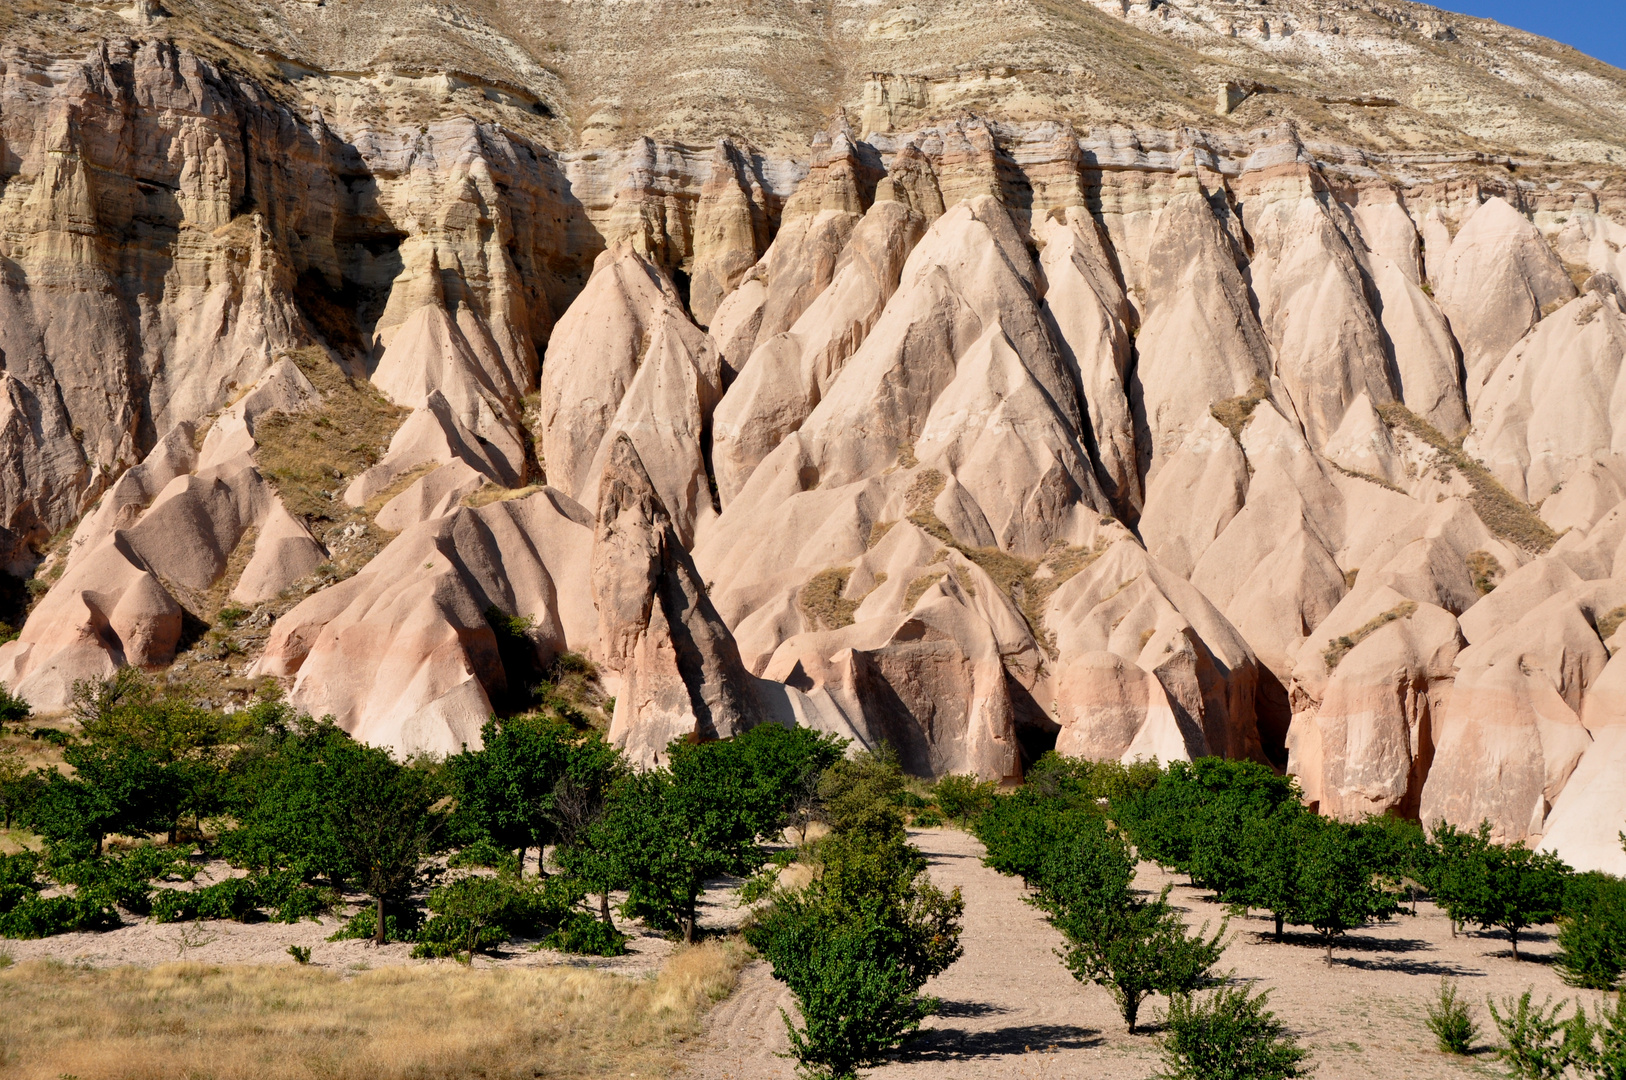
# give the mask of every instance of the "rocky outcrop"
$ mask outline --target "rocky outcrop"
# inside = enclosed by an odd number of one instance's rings
[[[289,702],[317,716],[328,715],[357,738],[406,752],[456,753],[463,745],[479,746],[481,726],[492,712],[492,698],[509,688],[488,612],[530,619],[529,635],[541,666],[562,650],[591,648],[599,622],[588,585],[593,536],[593,516],[561,493],[546,488],[534,494],[474,509],[462,508],[408,528],[354,576],[314,594],[278,619],[254,673],[289,679]]]
[[[1228,98],[1223,119],[1155,94],[1167,34],[1245,68],[1256,39],[1140,4],[1110,49],[1080,46],[1021,0],[1000,21],[1046,52],[1044,70],[967,54],[960,14],[928,3],[936,43],[772,9],[774,76],[749,49],[710,69],[711,37],[672,52],[669,29],[590,2],[547,13],[550,42],[637,40],[639,84],[603,48],[565,47],[542,68],[495,9],[417,75],[352,55],[353,6],[270,11],[229,68],[161,41],[163,18],[111,35],[90,7],[77,45],[0,52],[0,249],[10,270],[0,312],[0,556],[53,584],[0,659],[0,676],[44,709],[124,661],[161,669],[222,603],[250,605],[270,634],[254,670],[365,739],[407,751],[454,751],[517,697],[491,627],[528,617],[537,664],[566,648],[595,659],[617,699],[612,735],[638,763],[656,763],[672,738],[720,738],[760,722],[799,723],[898,750],[910,771],[1011,780],[1044,748],[1119,760],[1223,754],[1287,766],[1323,813],[1412,813],[1544,842],[1584,865],[1604,865],[1619,762],[1615,663],[1626,613],[1626,470],[1617,447],[1626,215],[1600,126],[1501,100],[1494,133],[1555,156],[1540,171],[1484,155],[1485,132],[1438,85],[1392,89],[1409,108],[1363,108],[1360,132],[1287,88]],[[1371,13],[1342,12],[1339,35],[1298,20],[1312,0],[1282,0],[1271,65],[1329,55],[1387,85],[1418,66],[1457,64],[1436,30],[1417,64],[1354,63]],[[400,409],[362,438],[333,441],[316,417],[285,421],[341,376],[366,377]],[[832,42],[874,72],[850,115],[829,78],[793,69]],[[1127,88],[1111,124],[1070,81]],[[1522,72],[1528,55],[1464,27],[1460,38]],[[275,55],[285,76],[269,91],[239,59]],[[313,438],[344,470],[258,437]],[[1588,110],[1626,99],[1590,67]],[[731,88],[729,138],[707,116],[718,87]],[[1175,119],[1128,123],[1144,97]],[[1317,61],[1315,85],[1343,83],[1346,69]],[[29,42],[54,40],[50,13],[30,21]],[[1475,67],[1476,101],[1502,84]],[[738,11],[709,9],[723,41]]]
[[[592,601],[598,613],[598,657],[619,685],[609,738],[636,762],[655,765],[673,739],[701,740],[730,737],[762,721],[764,708],[754,679],[743,667],[732,635],[717,613],[631,440],[623,434],[612,444],[599,485],[598,513],[591,554]]]
[[[232,602],[251,604],[273,597],[313,570],[326,554],[304,527],[286,512],[272,487],[260,476],[252,457],[254,424],[272,412],[303,407],[314,398],[314,389],[292,363],[282,359],[258,385],[212,427],[199,452],[190,426],[176,427],[143,464],[127,472],[104,497],[103,503],[76,531],[62,575],[32,613],[17,640],[0,647],[0,679],[40,710],[63,709],[71,703],[75,681],[103,679],[125,664],[153,670],[170,664],[181,640],[187,609],[183,602],[224,584]],[[235,562],[238,580],[221,582]]]

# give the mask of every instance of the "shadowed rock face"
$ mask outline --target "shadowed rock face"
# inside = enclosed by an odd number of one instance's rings
[[[591,566],[593,601],[599,613],[599,653],[606,668],[621,680],[609,737],[639,763],[657,763],[672,739],[704,740],[730,737],[761,721],[763,707],[730,632],[716,612],[631,441],[623,435],[613,443],[599,486],[598,523],[594,535]]]
[[[0,657],[0,678],[44,710],[125,662],[162,672],[200,631],[188,614],[240,603],[276,621],[230,677],[277,677],[298,706],[399,751],[456,752],[510,689],[488,613],[529,618],[539,664],[566,649],[590,655],[616,699],[611,737],[646,766],[675,738],[723,738],[761,722],[800,724],[898,750],[911,772],[1013,779],[1044,748],[1097,758],[1247,756],[1288,768],[1323,813],[1439,817],[1550,845],[1578,864],[1620,871],[1621,627],[1626,624],[1626,206],[1610,119],[1626,117],[1626,80],[1509,31],[1396,2],[1389,18],[1305,0],[1272,4],[1270,37],[1166,6],[1085,5],[1065,16],[1018,1],[993,25],[951,5],[814,27],[799,8],[715,6],[715,26],[775,33],[774,66],[721,31],[727,54],[597,2],[553,6],[522,31],[495,9],[454,23],[382,0],[274,11],[250,29],[204,0],[174,0],[137,27],[77,6],[89,30],[0,11],[0,355],[0,557],[50,586]],[[348,441],[349,472],[271,470],[262,437],[343,392],[341,374],[371,382],[397,426]],[[1243,71],[1262,57],[1319,88],[1256,90],[1209,117],[1160,82],[1169,40]],[[169,43],[170,17],[218,19],[250,54],[289,57],[259,73]],[[692,75],[714,60],[733,96],[723,125]],[[1482,155],[1499,140],[1553,156],[1539,168]],[[829,47],[874,73],[855,82],[810,58]],[[377,540],[377,557],[349,563],[342,520]],[[527,59],[532,32],[569,44],[544,66]],[[381,11],[399,31],[386,65],[370,26]],[[1513,88],[1541,68],[1542,111]],[[1497,55],[1500,77],[1460,57]]]

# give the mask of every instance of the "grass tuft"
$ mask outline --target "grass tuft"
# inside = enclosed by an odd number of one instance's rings
[[[1229,430],[1233,437],[1240,445],[1241,433],[1246,427],[1258,405],[1270,397],[1270,385],[1264,378],[1256,378],[1249,391],[1241,395],[1216,402],[1210,408],[1210,415]]]
[[[1626,621],[1626,606],[1619,606],[1598,617],[1596,629],[1600,639],[1607,643]]]
[[[1480,463],[1468,455],[1458,443],[1448,440],[1433,426],[1397,401],[1376,406],[1379,414],[1388,427],[1404,431],[1438,451],[1446,460],[1471,485],[1470,503],[1480,518],[1493,534],[1534,554],[1544,554],[1558,540],[1558,535],[1543,521],[1532,507],[1516,498]]]
[[[1476,590],[1481,597],[1487,595],[1497,587],[1504,572],[1500,562],[1489,552],[1481,549],[1470,553],[1464,559]]]
[[[1336,669],[1341,660],[1363,640],[1390,623],[1411,616],[1417,609],[1418,605],[1412,601],[1407,601],[1375,617],[1349,634],[1336,637],[1322,655],[1329,672]]]

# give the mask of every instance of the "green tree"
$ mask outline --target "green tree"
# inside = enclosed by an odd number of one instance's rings
[[[963,904],[958,892],[944,893],[929,881],[924,857],[908,842],[902,827],[875,829],[886,819],[862,813],[847,820],[863,823],[832,834],[817,844],[817,875],[805,889],[775,892],[772,901],[747,926],[746,937],[773,965],[774,977],[786,983],[796,998],[804,1025],[800,1029],[785,1015],[792,1051],[808,1075],[835,1078],[855,1077],[857,1067],[875,1063],[917,1031],[921,1020],[935,1009],[935,1002],[918,994],[925,982],[951,965],[960,955],[959,935]]]
[[[595,733],[584,733],[566,722],[533,714],[500,719],[494,716],[482,726],[482,746],[478,751],[466,748],[446,761],[457,808],[449,825],[458,841],[467,844],[486,837],[499,847],[518,852],[521,869],[528,848],[542,848],[556,840],[555,790],[568,773],[584,742],[600,741]]]
[[[1269,911],[1275,920],[1275,940],[1282,941],[1284,922],[1299,923],[1301,884],[1299,866],[1304,835],[1313,827],[1314,816],[1297,803],[1285,801],[1268,815],[1249,818],[1242,824],[1240,846],[1245,877],[1244,904]]]
[[[327,821],[336,845],[342,850],[360,886],[375,903],[375,944],[384,944],[387,930],[386,904],[401,901],[416,878],[438,822],[429,810],[437,797],[427,773],[397,763],[386,750],[352,743],[335,756],[332,795]]]
[[[901,801],[908,787],[896,753],[887,743],[874,750],[867,750],[833,763],[821,777],[819,788],[828,824],[836,832],[865,831],[883,835],[902,829],[904,822]]]
[[[1380,886],[1356,828],[1337,821],[1313,818],[1314,825],[1300,831],[1297,908],[1290,921],[1311,926],[1324,938],[1327,965],[1332,965],[1334,945],[1350,930],[1364,926],[1373,919],[1388,919],[1398,907],[1397,898]]]
[[[1077,980],[1094,982],[1111,990],[1130,1035],[1135,1033],[1140,1005],[1154,992],[1171,996],[1186,995],[1210,982],[1212,968],[1224,951],[1225,922],[1212,937],[1188,933],[1181,915],[1167,903],[1168,887],[1157,899],[1149,902],[1131,895],[1115,906],[1074,909],[1059,905],[1049,919],[1066,936],[1069,945],[1059,955]]]
[[[1594,872],[1574,875],[1566,888],[1565,910],[1559,917],[1558,943],[1560,951],[1556,966],[1567,985],[1604,991],[1614,988],[1626,967],[1626,881]]]
[[[759,867],[764,857],[756,839],[761,814],[749,804],[753,788],[740,757],[719,743],[691,744],[675,740],[668,748],[669,767],[628,776],[613,786],[599,837],[613,853],[606,862],[623,874],[629,888],[628,913],[643,916],[655,925],[679,930],[687,942],[694,939],[698,901],[707,880],[726,874],[746,874]]]
[[[1533,852],[1521,842],[1505,847],[1490,842],[1488,821],[1473,833],[1464,833],[1443,825],[1436,828],[1432,839],[1436,848],[1435,893],[1455,923],[1472,922],[1485,929],[1498,928],[1507,933],[1514,961],[1518,961],[1518,935],[1528,927],[1551,922],[1563,909],[1566,883],[1573,872],[1552,852]]]
[[[354,876],[355,869],[331,827],[330,809],[340,797],[341,765],[356,744],[328,718],[313,720],[274,702],[258,707],[258,727],[233,760],[226,788],[226,809],[237,825],[220,837],[219,850],[233,864],[263,873],[287,870],[305,881],[324,876],[336,887]]]
[[[1204,1002],[1187,995],[1176,996],[1171,1002],[1166,1022],[1168,1033],[1164,1043],[1164,1080],[1287,1080],[1308,1075],[1307,1054],[1269,1009],[1267,992],[1250,998],[1245,987],[1220,987]]]

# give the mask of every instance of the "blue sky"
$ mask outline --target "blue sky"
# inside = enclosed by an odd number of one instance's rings
[[[1480,17],[1489,18],[1566,43],[1592,56],[1626,69],[1626,0],[1540,0],[1534,3],[1529,0],[1434,0],[1442,8]]]

